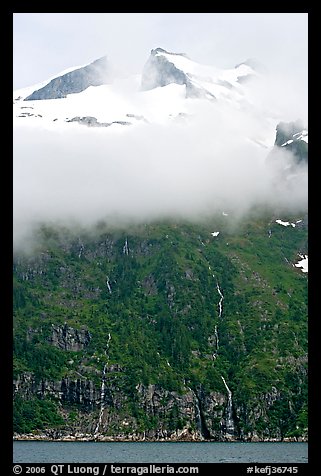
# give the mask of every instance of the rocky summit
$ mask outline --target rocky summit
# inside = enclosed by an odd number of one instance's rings
[[[107,57],[102,57],[87,65],[64,74],[53,79],[47,84],[41,88],[35,91],[23,100],[27,101],[64,98],[69,94],[73,94],[82,92],[90,86],[97,86],[110,83],[111,74],[110,66]]]

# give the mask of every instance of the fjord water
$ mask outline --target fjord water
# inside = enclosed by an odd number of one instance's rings
[[[134,442],[127,443],[123,442],[48,442],[26,441],[14,441],[13,446],[13,463],[133,463],[240,463],[308,463],[308,443],[220,443],[214,442],[186,443],[164,442],[160,443]]]

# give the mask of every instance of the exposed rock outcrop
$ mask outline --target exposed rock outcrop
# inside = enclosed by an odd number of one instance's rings
[[[308,131],[301,120],[297,120],[289,123],[281,122],[277,125],[276,132],[276,137],[273,149],[267,158],[268,161],[276,158],[277,159],[279,151],[283,151],[285,150],[291,152],[296,163],[308,163]]]
[[[161,48],[157,48],[152,50],[149,58],[143,69],[142,80],[142,90],[149,90],[158,87],[162,87],[172,83],[174,83],[182,85],[187,83],[188,79],[185,73],[179,69],[175,67],[175,65],[166,59],[166,57],[159,53],[173,54]]]
[[[129,411],[127,394],[119,389],[116,381],[111,377],[112,373],[122,371],[118,366],[109,366],[107,370],[106,385],[104,395],[104,408],[98,435],[95,431],[101,404],[99,386],[90,380],[64,378],[60,381],[44,380],[37,382],[31,373],[24,373],[14,380],[13,389],[14,397],[18,395],[27,400],[36,396],[41,399],[49,397],[57,401],[66,422],[65,426],[56,431],[50,430],[44,432],[41,438],[58,439],[70,438],[80,439],[85,435],[85,440],[96,439],[102,440],[155,441],[173,440],[200,441],[206,440],[219,441],[283,441],[282,428],[277,426],[273,432],[268,430],[268,413],[274,404],[281,401],[281,392],[273,386],[270,392],[262,395],[250,409],[238,405],[234,410],[235,431],[233,435],[227,433],[226,411],[228,400],[225,394],[218,392],[207,392],[200,385],[196,390],[186,387],[184,393],[169,391],[156,384],[137,385],[134,398],[135,410]],[[259,432],[256,425],[258,420],[266,423]],[[150,422],[142,429],[141,418]],[[244,423],[239,426],[240,420]],[[75,417],[75,404],[77,408]],[[72,412],[74,417],[70,419]]]
[[[79,93],[91,86],[97,86],[111,83],[111,69],[106,56],[105,56],[81,68],[76,69],[61,76],[54,78],[50,82],[40,89],[33,92],[32,94],[25,98],[25,100],[39,100],[63,98],[70,94]]]
[[[81,116],[76,116],[71,119],[70,119],[65,122],[77,122],[80,124],[85,125],[91,127],[108,127],[112,125],[113,124],[127,125],[131,125],[131,122],[125,121],[114,121],[110,123],[104,122],[99,122],[96,117],[88,116],[79,117]]]
[[[122,371],[116,366],[107,367],[107,376],[104,397],[104,407],[99,434],[117,437],[142,438],[152,440],[168,439],[195,440],[212,439],[216,440],[224,439],[224,409],[227,403],[227,399],[225,395],[216,392],[206,393],[200,387],[199,392],[194,392],[189,388],[182,394],[175,391],[169,391],[156,384],[145,385],[141,384],[137,385],[135,394],[136,409],[134,413],[127,410],[128,396],[118,388],[116,381],[109,377],[111,373]],[[68,424],[61,434],[79,431],[93,434],[101,403],[100,399],[101,393],[98,385],[89,380],[64,378],[60,381],[46,380],[37,381],[31,373],[23,373],[13,382],[13,389],[14,397],[19,395],[26,400],[36,396],[42,399],[49,397],[57,401],[61,407],[68,409],[76,404],[78,408],[78,418],[73,425]],[[144,430],[140,437],[140,419],[143,414],[149,421],[148,430]],[[84,411],[87,416],[83,418]],[[67,419],[69,413],[67,409]]]
[[[168,57],[163,55],[180,56],[186,57],[186,55],[182,53],[171,53],[161,48],[158,48],[151,50],[151,54],[143,70],[141,86],[143,90],[150,90],[159,87],[163,87],[172,83],[186,86],[186,97],[195,98],[200,98],[215,99],[215,96],[200,86],[195,84],[191,76],[175,66],[175,64],[168,59]]]
[[[66,324],[62,326],[58,325],[52,325],[52,334],[50,338],[52,345],[60,349],[68,351],[79,351],[84,349],[89,343],[91,338],[90,334],[87,329],[83,328],[79,330],[71,327]]]

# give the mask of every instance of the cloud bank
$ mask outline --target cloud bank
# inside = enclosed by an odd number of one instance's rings
[[[77,222],[83,225],[91,225],[103,219],[113,223],[126,220],[142,222],[167,217],[177,217],[195,220],[216,212],[231,211],[236,215],[244,214],[254,205],[262,204],[293,210],[301,210],[307,207],[307,169],[303,165],[292,169],[291,177],[286,177],[282,171],[294,160],[288,152],[280,150],[279,159],[268,166],[266,158],[274,143],[277,122],[266,117],[261,105],[256,99],[257,107],[236,109],[231,105],[190,100],[190,115],[184,120],[158,124],[141,123],[135,126],[113,126],[109,128],[90,128],[78,125],[65,125],[64,129],[36,128],[24,125],[14,127],[13,202],[15,246],[19,246],[37,223],[44,221],[59,221],[66,224]],[[260,145],[263,140],[267,146]]]

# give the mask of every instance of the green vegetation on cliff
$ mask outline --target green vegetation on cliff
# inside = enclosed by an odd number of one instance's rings
[[[307,230],[303,215],[282,217],[298,225],[285,227],[274,221],[281,217],[267,214],[263,217],[249,216],[236,224],[232,217],[222,215],[201,223],[162,222],[116,229],[102,223],[90,231],[44,226],[40,229],[33,252],[14,254],[14,325],[15,431],[20,433],[47,428],[79,428],[93,433],[101,407],[100,395],[104,365],[107,369],[104,409],[109,413],[99,431],[110,434],[152,431],[161,427],[169,432],[187,428],[191,432],[198,428],[204,437],[221,438],[227,418],[227,393],[223,377],[233,395],[234,437],[257,434],[261,438],[280,438],[307,434],[307,275],[294,265],[298,260],[298,253],[307,254]],[[173,393],[178,403],[189,390],[196,395],[193,406],[199,405],[201,414],[197,421],[177,404],[167,407]],[[141,394],[156,385],[161,395],[154,410],[141,404]],[[71,391],[69,387],[73,380],[79,386],[92,385],[96,393]],[[81,412],[86,412],[91,423],[86,427],[80,423]],[[216,395],[215,417],[208,400]],[[26,385],[26,374],[33,381]],[[223,401],[219,404],[217,395],[222,395]]]

